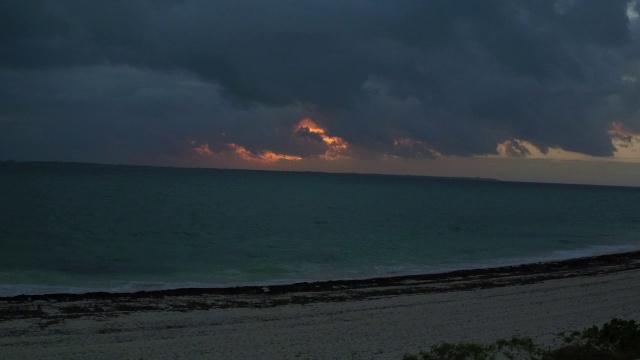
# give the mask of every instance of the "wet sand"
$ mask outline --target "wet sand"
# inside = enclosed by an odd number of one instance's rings
[[[204,358],[237,359],[273,358],[328,359],[400,359],[406,352],[413,353],[439,342],[488,341],[517,334],[548,343],[556,333],[603,323],[615,317],[640,320],[640,251],[529,265],[459,271],[446,273],[346,281],[333,281],[287,285],[217,289],[191,289],[115,294],[110,293],[62,294],[0,298],[0,358],[16,359],[51,358]]]

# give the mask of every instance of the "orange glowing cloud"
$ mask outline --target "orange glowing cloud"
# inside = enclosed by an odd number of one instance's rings
[[[308,118],[304,118],[297,124],[293,127],[293,132],[297,134],[304,132],[317,135],[320,140],[324,143],[327,148],[324,154],[319,157],[329,160],[333,160],[345,158],[349,157],[343,154],[348,151],[349,145],[345,140],[337,136],[331,136],[327,134],[326,130],[322,128],[312,120]]]
[[[302,160],[302,158],[298,156],[289,155],[283,154],[278,154],[274,152],[266,150],[262,151],[258,153],[254,153],[248,150],[243,146],[234,143],[230,143],[226,145],[231,151],[241,158],[246,161],[252,162],[267,163],[272,163],[280,160],[297,161]]]
[[[210,155],[208,156],[214,155],[212,151],[210,149],[208,144],[206,143],[205,143],[193,149],[200,155]],[[194,142],[196,141],[191,141],[192,144],[196,143]]]
[[[295,161],[302,160],[302,158],[298,156],[283,154],[279,154],[268,150],[264,150],[257,153],[251,152],[243,146],[233,143],[224,144],[224,148],[214,153],[206,142],[201,145],[192,148],[198,155],[212,157],[220,159],[238,157],[245,161],[264,164],[276,162],[282,160]],[[189,141],[192,146],[197,143],[194,139]]]
[[[192,150],[199,155],[211,157],[219,160],[226,159],[231,161],[239,159],[245,162],[264,164],[274,163],[280,161],[299,161],[305,159],[301,156],[279,153],[267,149],[251,150],[244,146],[234,142],[227,142],[217,143],[214,148],[216,152],[212,151],[207,143],[203,143],[198,146],[198,141],[192,139],[188,141]],[[309,135],[315,141],[325,146],[324,153],[318,156],[308,157],[327,160],[348,159],[347,153],[349,149],[349,144],[341,137],[329,135],[325,129],[321,127],[312,120],[308,118],[304,118],[292,128],[292,134],[309,139]],[[221,133],[221,137],[226,137],[226,133]]]

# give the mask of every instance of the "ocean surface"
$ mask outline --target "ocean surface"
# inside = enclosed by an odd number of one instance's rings
[[[446,271],[455,269],[488,267],[626,251],[640,248],[640,188],[542,184],[400,176],[164,168],[52,163],[4,163],[0,163],[0,296],[68,292],[108,291],[117,292],[188,287],[218,287],[288,283],[336,279],[351,279]]]

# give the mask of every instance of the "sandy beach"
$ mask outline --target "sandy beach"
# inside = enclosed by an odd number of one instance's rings
[[[110,358],[137,359],[141,358],[300,359],[399,359],[406,353],[415,353],[439,342],[478,341],[483,342],[518,334],[549,343],[556,333],[601,324],[615,317],[640,320],[640,251],[565,261],[435,274],[361,280],[222,289],[185,289],[125,294],[96,293],[79,295],[63,294],[13,297],[0,299],[0,359],[89,358],[95,359]]]

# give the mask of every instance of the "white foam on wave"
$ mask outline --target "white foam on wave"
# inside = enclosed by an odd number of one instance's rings
[[[434,274],[462,270],[483,269],[496,267],[511,266],[557,261],[612,254],[622,253],[640,250],[640,242],[633,244],[605,245],[594,245],[582,248],[563,250],[558,250],[536,256],[498,258],[494,259],[475,262],[469,262],[447,263],[424,265],[406,264],[399,264],[391,266],[375,266],[372,271],[364,271],[353,273],[349,276],[335,278],[323,279],[321,280],[360,279],[379,277],[430,274]]]
[[[600,255],[621,253],[640,250],[640,242],[636,244],[614,245],[595,245],[580,249],[568,250],[558,250],[553,253],[554,260],[562,260]]]
[[[116,284],[109,286],[102,285],[92,286],[49,286],[34,284],[4,284],[0,285],[0,297],[12,297],[24,295],[73,294],[81,294],[101,292],[116,293],[131,293],[143,291],[156,291],[189,288],[229,288],[241,286],[258,286],[281,285],[305,281],[317,281],[322,279],[309,280],[311,279],[283,279],[267,280],[259,282],[251,281],[228,283],[183,282],[166,282],[168,283],[135,281]]]
[[[22,295],[32,295],[55,294],[61,293],[80,294],[95,291],[94,288],[77,286],[50,286],[34,284],[2,284],[0,287],[0,297],[10,297]]]
[[[519,258],[519,257],[503,259],[497,259],[496,261],[486,264],[490,266],[510,266],[543,262],[558,261],[588,257],[629,252],[632,251],[640,250],[640,242],[635,244],[603,245],[593,245],[582,248],[560,250],[556,250],[539,256],[525,257]]]

